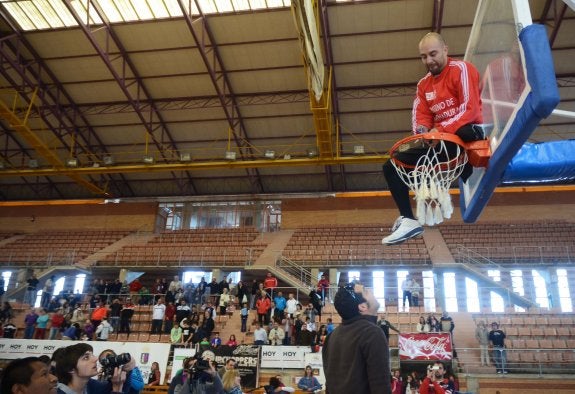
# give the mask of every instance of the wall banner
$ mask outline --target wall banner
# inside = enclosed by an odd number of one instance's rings
[[[450,333],[410,333],[408,334],[399,334],[399,342],[398,344],[400,360],[451,360],[453,351]]]
[[[293,369],[305,369],[305,353],[311,353],[311,350],[309,346],[261,346],[262,350],[261,359],[261,367],[264,368]]]

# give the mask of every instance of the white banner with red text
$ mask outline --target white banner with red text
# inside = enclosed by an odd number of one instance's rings
[[[432,360],[451,360],[453,349],[450,333],[403,333],[398,335],[399,339],[398,347],[400,360],[415,360],[419,361]]]

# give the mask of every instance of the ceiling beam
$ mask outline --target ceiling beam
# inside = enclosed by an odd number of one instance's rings
[[[203,12],[199,1],[193,0],[194,3],[199,13],[199,17],[194,19],[192,15],[192,0],[188,2],[190,9],[187,9],[182,0],[177,0],[189,30],[195,40],[199,52],[211,78],[212,83],[228,122],[230,136],[233,138],[238,149],[240,158],[247,156],[253,155],[253,151],[250,142],[233,89],[228,77],[225,66],[221,58],[217,44],[209,27],[207,19]],[[254,193],[264,193],[264,188],[260,175],[256,168],[246,168],[248,178]]]

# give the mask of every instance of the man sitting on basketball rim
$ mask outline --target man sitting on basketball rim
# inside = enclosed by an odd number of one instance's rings
[[[433,132],[455,133],[464,143],[485,138],[482,128],[473,126],[482,123],[482,108],[479,83],[479,71],[470,63],[448,57],[448,48],[442,36],[434,32],[425,35],[419,43],[420,58],[429,71],[418,83],[416,97],[413,104],[412,117],[412,127],[414,134]],[[424,229],[415,218],[412,209],[408,188],[389,159],[383,166],[383,172],[393,198],[400,212],[400,216],[392,227],[392,234],[382,239],[382,243],[389,245],[398,244],[423,233]],[[421,156],[428,154],[429,146],[414,148],[398,153],[395,157],[405,164],[415,165]],[[472,167],[467,163],[461,177],[465,182],[472,173]],[[455,144],[446,142],[448,149],[456,148]]]

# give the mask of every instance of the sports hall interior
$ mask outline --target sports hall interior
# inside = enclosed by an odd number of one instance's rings
[[[556,393],[575,393],[575,315],[571,307],[575,299],[575,190],[572,167],[566,169],[567,175],[499,186],[475,223],[464,223],[459,208],[459,191],[455,183],[450,193],[455,207],[453,217],[434,227],[426,227],[423,236],[395,246],[381,245],[398,215],[381,170],[391,146],[411,133],[411,111],[417,83],[426,71],[416,51],[420,38],[431,30],[443,34],[453,58],[464,58],[480,5],[515,32],[514,16],[529,11],[533,23],[545,26],[560,99],[557,110],[539,123],[526,142],[536,144],[574,141],[575,112],[575,7],[572,0],[322,0],[312,2],[308,22],[317,33],[311,46],[293,5],[306,2],[282,0],[253,1],[212,0],[139,2],[135,0],[37,1],[0,1],[0,264],[7,280],[6,299],[14,301],[20,338],[25,307],[21,303],[26,277],[34,270],[41,282],[52,275],[64,279],[64,288],[72,291],[76,278],[113,280],[126,271],[146,272],[140,279],[150,287],[154,280],[193,271],[210,273],[219,280],[225,274],[239,272],[244,283],[273,272],[283,288],[293,290],[305,302],[320,273],[328,274],[334,290],[352,276],[369,287],[380,288],[381,313],[403,332],[413,331],[420,316],[448,310],[456,324],[454,340],[459,357],[455,365],[462,391],[485,394],[552,391]],[[511,374],[496,375],[493,368],[481,367],[474,332],[477,321],[498,322],[506,334]],[[149,335],[150,306],[138,306],[132,336],[116,335],[115,340],[168,342],[167,336]],[[398,300],[401,275],[408,272],[424,287],[421,306],[404,309]],[[249,344],[253,335],[240,335],[237,312],[221,319],[216,328],[223,339],[233,333]],[[277,373],[290,380],[301,371],[261,371],[260,383]],[[340,320],[328,298],[320,321]],[[396,332],[391,331],[392,367],[398,367]],[[319,89],[310,75],[325,82]]]

